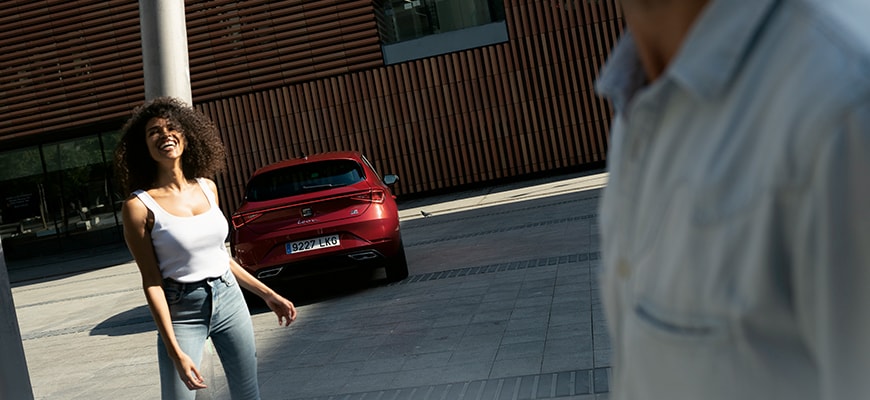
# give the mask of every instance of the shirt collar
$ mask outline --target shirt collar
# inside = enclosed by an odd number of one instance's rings
[[[618,112],[622,112],[634,93],[644,85],[646,77],[637,53],[636,45],[630,32],[626,31],[613,49],[596,83],[596,91],[601,95],[611,101]]]
[[[710,99],[721,93],[728,85],[744,61],[757,36],[778,0],[713,0],[701,13],[691,29],[679,51],[660,79],[672,79],[690,93],[702,99]],[[617,110],[621,112],[636,92],[644,86],[645,76],[637,52],[635,43],[630,33],[626,32],[612,52],[596,84],[598,93],[612,101]]]

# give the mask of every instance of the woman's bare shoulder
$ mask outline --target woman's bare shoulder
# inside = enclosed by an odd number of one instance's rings
[[[212,179],[206,178],[200,178],[201,180],[205,182],[210,189],[214,192],[217,192],[217,188],[216,184]]]
[[[134,216],[147,215],[148,210],[144,203],[134,194],[132,194],[124,200],[122,204],[122,214],[126,216]]]
[[[214,181],[208,178],[201,178],[206,184],[211,192],[215,195],[216,202],[218,198],[218,192],[216,184]]]

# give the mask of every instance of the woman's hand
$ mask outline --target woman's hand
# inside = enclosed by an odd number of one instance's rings
[[[175,365],[181,379],[190,390],[198,390],[207,388],[201,375],[192,359],[185,353],[182,352],[178,354],[178,358],[175,362]]]
[[[271,292],[268,296],[263,297],[263,299],[270,309],[277,315],[278,319],[279,325],[287,326],[296,319],[297,313],[294,304],[275,292]]]

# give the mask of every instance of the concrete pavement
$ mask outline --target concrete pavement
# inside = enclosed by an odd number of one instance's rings
[[[606,399],[609,388],[610,349],[594,277],[599,264],[597,208],[600,189],[606,182],[606,174],[578,173],[412,200],[401,203],[402,228],[411,275],[402,282],[385,285],[381,274],[325,277],[280,289],[298,304],[299,320],[289,327],[278,327],[274,316],[255,304],[252,309],[259,359],[260,384],[264,399],[402,400],[407,399]],[[116,245],[84,254],[9,264],[9,272],[34,393],[38,399],[154,399],[160,396],[155,352],[156,332],[142,295],[138,273],[125,248]],[[198,394],[198,398],[227,398],[219,359],[207,350],[202,369],[211,388]]]

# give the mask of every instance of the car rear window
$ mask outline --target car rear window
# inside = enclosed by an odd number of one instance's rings
[[[343,186],[354,184],[364,179],[364,174],[361,166],[353,160],[330,160],[303,164],[272,171],[256,176],[249,182],[246,192],[246,200],[251,201],[264,201]]]

